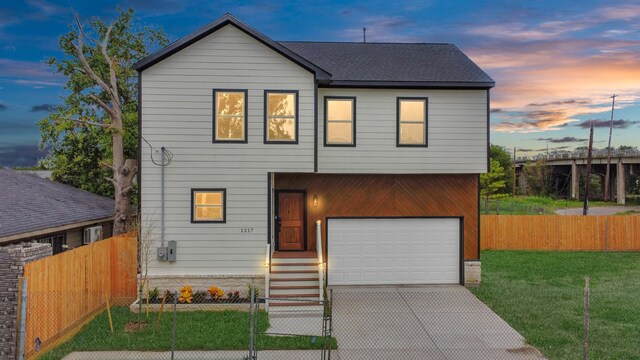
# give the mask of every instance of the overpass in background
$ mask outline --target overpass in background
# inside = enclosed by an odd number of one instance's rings
[[[547,154],[541,154],[534,157],[517,157],[515,163],[516,175],[520,174],[524,166],[528,163],[543,160],[545,165],[552,167],[551,173],[556,193],[573,198],[579,199],[579,183],[580,175],[586,173],[587,151]],[[624,205],[626,193],[626,173],[631,175],[640,173],[640,150],[635,149],[631,150],[611,150],[610,189],[611,199],[615,198],[618,204]],[[601,176],[602,191],[604,194],[604,177],[606,172],[607,156],[607,150],[592,151],[592,175]]]

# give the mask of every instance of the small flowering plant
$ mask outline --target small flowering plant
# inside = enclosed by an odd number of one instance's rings
[[[187,285],[180,288],[180,295],[178,299],[179,303],[192,303],[193,299],[192,292],[192,287]]]
[[[224,297],[225,294],[223,290],[218,287],[214,285],[213,285],[207,289],[212,299],[219,299],[223,297]]]

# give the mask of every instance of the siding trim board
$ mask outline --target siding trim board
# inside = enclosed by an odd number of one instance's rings
[[[248,143],[248,104],[249,100],[248,93],[248,89],[221,89],[214,88],[212,91],[212,143]],[[243,128],[244,140],[216,140],[216,119],[217,113],[216,109],[217,103],[217,99],[216,92],[229,92],[244,93],[244,130]]]
[[[299,143],[299,99],[299,90],[276,90],[264,89],[264,114],[263,123],[264,121],[263,142],[265,144],[276,144],[295,145]],[[268,140],[268,95],[273,93],[291,94],[295,94],[295,105],[294,128],[294,141],[280,140]]]
[[[324,147],[356,147],[356,136],[357,132],[356,128],[357,106],[357,98],[354,96],[324,96],[324,123],[323,127],[324,133]],[[327,139],[328,127],[328,100],[351,100],[353,104],[352,107],[352,144],[328,143]]]
[[[421,147],[428,148],[428,137],[429,133],[428,128],[428,117],[429,113],[428,111],[429,97],[396,97],[396,147]],[[424,117],[424,144],[402,144],[400,141],[400,124],[401,126],[400,115],[401,111],[400,108],[400,104],[402,100],[419,100],[425,102]]]

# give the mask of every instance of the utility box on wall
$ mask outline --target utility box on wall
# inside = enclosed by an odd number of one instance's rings
[[[165,261],[174,262],[176,261],[177,249],[177,242],[174,240],[168,242],[168,246],[164,247],[158,247],[157,250],[157,260],[160,261]]]

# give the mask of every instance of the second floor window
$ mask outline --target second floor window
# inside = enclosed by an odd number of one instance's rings
[[[298,107],[298,91],[275,91],[267,90],[265,93],[265,142],[270,143],[297,143],[297,131],[298,121],[297,117]]]
[[[236,142],[247,143],[247,138],[246,132],[247,124],[247,90],[214,90],[213,109],[214,114],[213,129],[213,142]]]
[[[355,136],[355,113],[356,97],[325,97],[325,146],[355,146],[356,141]]]
[[[427,98],[398,98],[397,101],[398,122],[397,127],[397,146],[427,146]]]

